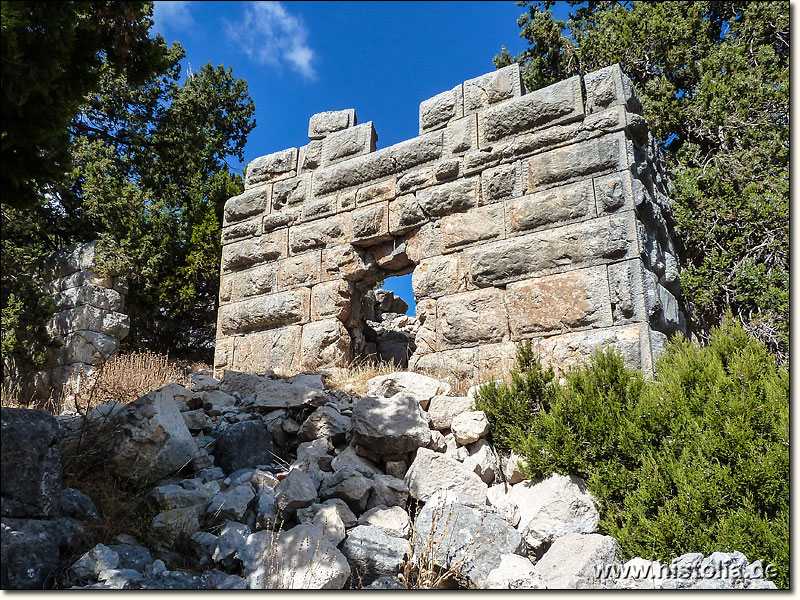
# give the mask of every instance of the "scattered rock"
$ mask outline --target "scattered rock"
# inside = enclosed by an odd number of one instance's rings
[[[330,405],[326,405],[317,409],[304,421],[299,430],[298,436],[302,441],[314,440],[321,438],[330,438],[331,442],[336,443],[344,441],[346,432],[350,429],[351,423],[351,418],[341,415],[337,409]]]
[[[244,515],[255,496],[252,486],[248,483],[237,485],[223,492],[218,493],[211,501],[206,511],[209,516],[214,520],[227,520],[240,521]]]
[[[404,481],[390,475],[377,474],[372,478],[372,489],[366,509],[371,509],[377,507],[389,507],[396,506],[405,507],[409,496],[409,489]]]
[[[450,385],[418,373],[410,372],[396,372],[390,374],[374,377],[367,382],[367,395],[374,396],[390,397],[402,393],[413,396],[424,410],[434,396],[448,394],[451,390]]]
[[[569,533],[556,539],[550,548],[536,564],[536,569],[548,589],[601,589],[613,587],[613,580],[604,576],[606,568],[611,568],[617,561],[618,544],[612,537],[596,534]]]
[[[427,419],[415,398],[407,394],[398,393],[389,398],[381,397],[367,397],[358,402],[354,408],[352,417],[353,429],[353,442],[363,446],[381,455],[398,454],[414,451],[418,448],[427,446],[430,441],[430,432]]]
[[[328,475],[323,482],[319,491],[319,496],[323,499],[339,498],[345,501],[354,513],[360,513],[365,510],[373,484],[371,480],[360,474],[357,470],[350,468],[345,468]]]
[[[409,469],[405,479],[410,495],[416,499],[427,502],[434,493],[444,490],[451,490],[464,499],[469,499],[480,504],[486,504],[487,485],[474,473],[465,468],[462,464],[443,455],[424,448],[420,448],[414,461]]]
[[[485,583],[486,589],[545,589],[544,582],[528,558],[515,554],[504,554],[501,558],[499,565],[489,573]]]
[[[263,423],[259,421],[244,421],[227,427],[216,439],[214,454],[216,464],[227,473],[244,468],[253,468],[257,466],[271,463],[274,457],[272,439]]]
[[[59,567],[59,548],[62,543],[62,535],[61,526],[54,520],[4,518],[0,524],[0,588],[5,589],[47,589],[51,587],[55,575]]]
[[[82,521],[99,520],[100,516],[94,503],[89,496],[78,490],[71,488],[65,488],[61,491],[60,498],[60,502],[61,512],[64,516],[74,518]]]
[[[437,395],[432,398],[427,409],[432,427],[437,430],[443,430],[450,429],[453,418],[460,414],[474,410],[474,403],[473,398],[441,395]]]
[[[285,478],[274,488],[274,492],[275,506],[278,514],[285,518],[293,516],[298,509],[309,506],[314,503],[317,498],[317,487],[311,478],[306,474],[301,471],[295,469],[289,471]]]
[[[98,544],[77,560],[69,569],[68,573],[71,579],[77,581],[92,580],[96,580],[102,571],[112,569],[116,569],[119,563],[119,555],[109,548],[102,544]]]
[[[392,537],[380,528],[366,525],[359,525],[350,531],[342,547],[342,551],[352,568],[353,575],[356,580],[360,579],[367,585],[381,576],[396,576],[401,569],[402,564],[410,549],[409,542],[404,539]]]
[[[358,521],[358,525],[367,525],[375,527],[384,531],[387,535],[398,538],[408,539],[411,531],[411,523],[408,513],[401,506],[394,506],[390,507],[376,507],[369,510],[362,515]]]
[[[451,423],[451,429],[457,442],[463,445],[471,444],[488,435],[489,431],[489,423],[483,411],[469,411],[454,416]]]
[[[462,462],[464,468],[471,470],[479,476],[487,485],[492,485],[499,474],[499,463],[496,454],[490,444],[484,439],[479,439],[478,441],[470,445],[469,450],[470,454]]]

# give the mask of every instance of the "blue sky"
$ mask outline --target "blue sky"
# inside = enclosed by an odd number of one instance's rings
[[[156,2],[154,11],[155,29],[169,41],[178,40],[186,50],[185,67],[198,68],[207,62],[233,67],[234,76],[246,79],[256,107],[256,126],[248,139],[244,160],[307,143],[308,118],[320,111],[355,108],[359,122],[374,121],[379,149],[418,135],[418,103],[465,80],[493,70],[492,58],[505,46],[514,54],[526,47],[519,35],[518,18],[527,9],[508,2]],[[414,307],[409,277],[387,280],[387,285]]]

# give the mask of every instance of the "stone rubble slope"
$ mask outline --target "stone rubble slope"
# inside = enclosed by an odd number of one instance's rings
[[[321,376],[307,373],[287,379],[226,371],[219,381],[205,374],[193,374],[189,388],[172,383],[126,406],[100,405],[84,416],[69,412],[55,417],[41,411],[3,408],[2,584],[3,588],[142,589],[398,589],[413,564],[454,571],[453,585],[469,588],[509,589],[580,588],[659,589],[696,588],[774,588],[757,560],[751,563],[740,553],[681,556],[668,565],[637,558],[621,565],[616,540],[598,532],[599,509],[581,478],[554,474],[540,481],[523,481],[515,457],[499,457],[489,441],[489,423],[469,398],[453,396],[449,385],[419,374],[402,372],[375,377],[366,384],[371,394],[363,398],[325,388]],[[85,548],[84,527],[100,515],[88,495],[61,485],[58,438],[63,452],[73,452],[85,426],[101,424],[110,428],[109,467],[138,493],[147,493],[159,510],[150,527],[162,541],[150,549],[128,534]],[[705,578],[700,575],[708,565],[725,567],[724,578]]]

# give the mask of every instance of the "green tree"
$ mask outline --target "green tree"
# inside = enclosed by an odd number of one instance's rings
[[[498,68],[519,61],[527,88],[539,88],[576,74],[582,74],[619,62],[637,88],[650,129],[663,148],[671,178],[676,217],[685,252],[681,281],[695,331],[704,335],[730,308],[751,332],[763,339],[780,359],[788,358],[789,208],[789,2],[617,2],[611,1],[567,2],[573,9],[566,22],[555,18],[551,9],[555,2],[521,2],[530,9],[517,21],[528,47],[514,58],[505,48],[493,61]]]

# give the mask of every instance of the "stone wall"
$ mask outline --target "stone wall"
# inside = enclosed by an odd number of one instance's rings
[[[526,94],[517,64],[469,80],[420,104],[418,137],[376,151],[377,135],[372,123],[357,124],[355,110],[320,113],[309,119],[309,144],[257,158],[248,166],[244,193],[226,202],[222,238],[222,271],[215,368],[258,372],[344,363],[364,352],[362,295],[380,279],[411,272],[419,322],[411,368],[490,369],[513,357],[516,341],[530,339],[543,356],[561,367],[587,356],[597,344],[614,344],[632,366],[651,371],[653,356],[668,335],[686,327],[679,305],[678,267],[666,177],[630,81],[616,65]]]
[[[52,352],[47,371],[41,374],[40,389],[52,389],[57,393],[66,385],[65,393],[68,397],[79,386],[80,373],[90,374],[95,366],[104,362],[118,350],[120,342],[129,333],[129,317],[123,313],[127,286],[124,280],[113,276],[102,276],[95,271],[97,241],[73,245],[51,255],[44,264],[44,272],[48,282],[46,291],[52,296],[56,311],[47,326],[47,332],[62,344]]]

